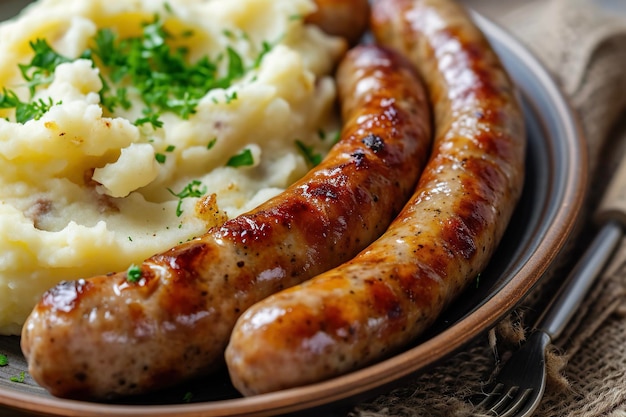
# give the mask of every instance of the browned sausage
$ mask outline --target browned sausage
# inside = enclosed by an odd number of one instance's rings
[[[223,365],[223,353],[236,320],[245,309],[268,295],[312,277],[349,259],[384,232],[411,194],[428,156],[432,138],[430,109],[425,90],[412,68],[393,55],[372,47],[360,49],[348,57],[354,72],[339,79],[344,125],[341,139],[321,164],[282,194],[249,213],[230,220],[199,238],[152,257],[141,264],[141,280],[130,283],[125,272],[59,284],[45,294],[23,327],[22,346],[32,377],[54,395],[79,398],[106,398],[143,392],[168,385]]]
[[[369,0],[314,0],[317,6],[317,10],[306,18],[306,22],[313,24],[319,27],[325,32],[331,35],[343,37],[352,45],[356,44],[361,38],[367,29],[369,23],[370,9]]]
[[[434,150],[413,197],[384,235],[352,260],[307,282],[274,295],[251,307],[237,322],[226,352],[227,365],[234,385],[247,396],[311,383],[353,370],[391,354],[415,339],[486,265],[503,234],[521,192],[524,172],[525,136],[522,114],[512,84],[491,48],[463,10],[448,0],[376,0],[373,7],[373,31],[380,42],[396,47],[409,56],[425,77],[435,111],[436,131]],[[353,68],[347,64],[341,70],[352,73]]]

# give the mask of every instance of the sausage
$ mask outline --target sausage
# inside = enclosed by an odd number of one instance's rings
[[[372,30],[378,42],[396,48],[418,68],[426,81],[435,116],[435,140],[432,154],[412,198],[383,235],[353,259],[302,284],[280,292],[256,304],[245,312],[237,322],[225,354],[228,368],[233,384],[243,395],[253,395],[309,384],[357,369],[396,352],[418,337],[487,264],[501,238],[521,193],[524,178],[525,136],[522,113],[511,81],[484,37],[460,7],[447,0],[376,0],[373,4]]]
[[[361,38],[369,26],[370,6],[368,0],[315,0],[317,10],[306,17],[305,22],[316,25],[329,35],[342,37],[348,41],[350,45],[355,45]]]
[[[138,281],[129,280],[127,272],[61,283],[44,294],[23,326],[22,347],[32,377],[55,396],[89,399],[111,398],[154,390],[224,366],[223,354],[236,319],[249,306],[273,293],[312,277],[349,259],[384,232],[411,194],[427,159],[432,141],[432,118],[425,88],[413,68],[396,55],[370,46],[351,53],[348,59],[355,72],[341,77],[338,81],[344,124],[340,141],[333,147],[322,163],[281,194],[252,211],[227,221],[222,226],[211,229],[203,236],[151,257],[140,265],[141,275]]]

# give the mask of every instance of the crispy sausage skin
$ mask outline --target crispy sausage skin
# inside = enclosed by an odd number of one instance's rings
[[[383,233],[411,195],[427,159],[432,142],[432,118],[425,88],[413,68],[394,54],[370,46],[353,53],[347,58],[353,71],[338,80],[344,126],[341,138],[321,164],[280,195],[248,213],[232,219],[201,237],[149,258],[141,266],[141,279],[130,283],[125,272],[62,283],[46,292],[23,326],[22,349],[34,379],[56,396],[97,399],[139,393],[173,384],[185,378],[208,372],[224,364],[223,353],[236,320],[249,306],[273,293],[307,279],[348,260]]]
[[[352,45],[357,43],[368,28],[370,12],[369,0],[315,0],[317,10],[306,18],[306,22],[313,24],[321,28],[325,32],[331,35],[343,37]]]
[[[434,108],[436,126],[434,149],[413,197],[384,235],[350,261],[302,284],[280,292],[254,305],[238,319],[226,351],[226,359],[233,384],[245,395],[253,395],[316,382],[363,366],[390,354],[414,340],[486,265],[503,234],[521,192],[524,173],[525,135],[522,115],[512,84],[489,45],[461,8],[446,0],[375,0],[373,6],[373,31],[379,42],[396,47],[419,68],[425,79]]]

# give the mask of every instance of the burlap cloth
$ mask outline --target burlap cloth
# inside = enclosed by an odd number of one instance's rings
[[[577,229],[573,234],[566,250],[538,286],[517,310],[489,333],[430,372],[419,376],[404,387],[357,407],[349,413],[350,417],[428,416],[433,417],[468,416],[472,410],[470,398],[483,390],[497,368],[519,344],[536,318],[536,313],[542,309],[594,232],[592,213],[610,176],[626,145],[626,106],[626,15],[611,9],[609,0],[546,0],[520,6],[498,21],[535,53],[553,75],[579,116],[588,142],[590,161],[590,191]],[[565,332],[551,349],[548,361],[548,386],[543,400],[535,415],[543,417],[561,416],[580,417],[626,417],[626,241],[624,241]]]

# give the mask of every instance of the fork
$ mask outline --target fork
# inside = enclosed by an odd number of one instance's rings
[[[595,215],[597,220],[603,225],[591,244],[569,274],[565,282],[536,323],[532,332],[522,347],[510,357],[493,382],[491,390],[484,394],[484,398],[476,407],[473,417],[495,416],[500,417],[528,417],[535,411],[543,396],[546,383],[546,350],[550,343],[560,335],[587,293],[592,284],[614,252],[624,233],[622,226],[626,224],[626,157],[620,164]]]

